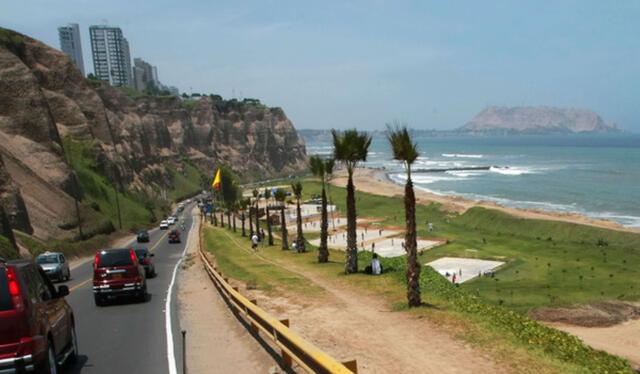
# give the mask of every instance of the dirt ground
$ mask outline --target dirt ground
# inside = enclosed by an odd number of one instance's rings
[[[614,326],[606,327],[586,327],[576,326],[558,323],[549,323],[549,325],[572,334],[580,338],[586,343],[594,348],[599,349],[627,358],[631,363],[635,367],[640,370],[640,319],[634,319]]]
[[[187,331],[187,369],[189,373],[275,373],[280,372],[276,362],[236,318],[227,306],[205,272],[201,260],[197,254],[198,239],[190,242],[187,252],[187,257],[180,271],[177,286],[181,328]]]
[[[629,320],[640,319],[640,303],[636,303],[617,301],[604,301],[590,303],[573,309],[559,308],[538,308],[528,313],[529,317],[541,321],[557,323],[563,323],[569,325],[583,327],[608,327],[623,323]]]
[[[241,293],[257,300],[258,305],[277,319],[289,318],[291,329],[339,361],[357,360],[359,373],[510,373],[509,368],[502,366],[474,348],[454,338],[450,332],[430,322],[407,313],[391,311],[387,305],[373,295],[366,295],[328,280],[288,267],[292,271],[304,276],[327,291],[325,296],[313,298],[294,296],[272,297],[262,292],[241,287]],[[182,319],[189,330],[197,331],[189,334],[188,358],[191,372],[205,372],[198,369],[210,368],[219,363],[221,357],[247,365],[255,360],[255,368],[243,370],[239,367],[225,372],[262,372],[275,362],[259,354],[260,347],[232,316],[231,312],[222,304],[221,299],[205,274],[201,264],[197,262],[181,273],[180,282],[180,298]],[[221,352],[212,352],[212,345]],[[248,352],[240,354],[242,346]],[[226,349],[234,344],[234,349]]]

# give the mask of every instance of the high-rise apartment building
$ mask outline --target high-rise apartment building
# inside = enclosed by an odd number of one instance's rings
[[[134,74],[135,88],[139,91],[143,91],[155,88],[159,88],[154,79],[154,66],[153,66],[140,58],[134,58],[134,69],[133,67]]]
[[[66,26],[62,26],[58,28],[60,45],[62,51],[71,57],[84,76],[85,74],[80,35],[79,25],[75,23],[71,23]]]
[[[100,79],[108,82],[113,86],[126,86],[133,87],[132,73],[129,46],[128,42],[123,36],[121,29],[119,27],[99,26],[90,26],[90,36],[95,76]]]

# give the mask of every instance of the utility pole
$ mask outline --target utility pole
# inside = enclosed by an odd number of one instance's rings
[[[122,224],[120,207],[117,188],[114,184],[115,197],[117,210],[118,221],[119,225],[119,229],[122,230]]]
[[[78,200],[79,198],[79,190],[78,185],[77,176],[74,171],[73,175],[74,183],[74,198],[77,220],[78,224],[79,236],[80,240],[83,240],[84,238],[82,226],[82,221],[81,217],[79,204]]]

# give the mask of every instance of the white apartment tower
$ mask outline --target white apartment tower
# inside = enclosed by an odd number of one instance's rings
[[[90,26],[90,34],[92,53],[94,65],[94,71],[97,78],[108,82],[113,86],[124,86],[133,87],[132,71],[131,64],[129,46],[128,42],[123,36],[121,29],[119,27],[99,26]]]
[[[83,76],[85,75],[84,65],[81,44],[79,25],[75,23],[71,23],[66,26],[62,26],[58,28],[60,45],[62,51],[71,57],[71,58],[80,70]]]

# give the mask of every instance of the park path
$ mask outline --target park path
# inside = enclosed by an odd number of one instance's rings
[[[180,272],[177,284],[181,327],[187,331],[187,368],[189,373],[275,373],[280,371],[275,360],[263,347],[243,326],[230,311],[204,270],[202,261],[197,254],[199,241],[193,241],[193,245],[187,249],[187,259]],[[195,220],[200,224],[200,218],[196,215]]]
[[[254,254],[265,261],[287,269],[309,280],[326,291],[326,295],[312,299],[291,294],[275,297],[256,290],[241,290],[258,300],[258,305],[276,318],[289,319],[293,330],[335,358],[341,361],[357,359],[359,373],[466,373],[470,372],[485,373],[510,373],[510,369],[497,363],[481,351],[453,337],[453,332],[410,313],[392,311],[387,302],[372,294],[364,294],[360,291],[301,269],[294,265],[270,260],[248,249],[248,243],[240,242],[225,232],[238,248]]]

